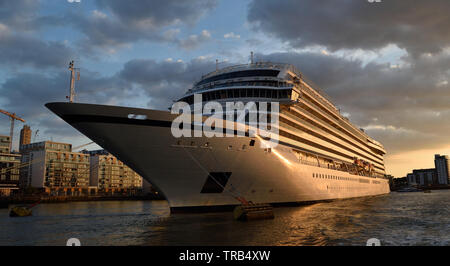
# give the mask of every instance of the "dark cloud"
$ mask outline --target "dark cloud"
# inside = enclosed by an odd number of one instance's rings
[[[270,61],[292,63],[309,79],[320,86],[331,98],[334,103],[341,108],[342,114],[350,114],[350,120],[361,127],[367,128],[368,133],[382,142],[389,152],[396,152],[442,146],[443,143],[450,143],[447,133],[450,129],[450,63],[450,55],[442,54],[431,56],[423,56],[419,58],[409,58],[404,66],[398,67],[388,64],[371,63],[364,65],[361,61],[314,53],[275,53],[267,55],[255,54],[258,59]]]
[[[179,99],[186,91],[192,87],[193,83],[201,78],[201,75],[215,70],[215,64],[212,60],[198,59],[194,59],[186,63],[169,60],[161,62],[157,62],[151,59],[137,59],[129,61],[125,64],[123,69],[118,75],[124,80],[140,87],[150,99],[149,106],[155,108],[165,109],[171,106],[173,100]]]
[[[212,60],[195,59],[186,63],[167,60],[159,62],[149,59],[136,59],[125,63],[123,69],[117,73],[110,76],[103,76],[99,73],[83,69],[81,76],[81,80],[76,83],[76,102],[102,104],[127,105],[129,99],[134,100],[142,95],[148,99],[148,108],[166,109],[172,104],[172,100],[178,99],[192,86],[193,82],[199,79],[201,75],[214,70],[215,64]],[[45,103],[56,101],[66,101],[70,74],[68,70],[64,72],[56,72],[50,75],[43,73],[29,73],[23,72],[15,74],[6,79],[0,86],[1,104],[0,108],[17,114],[22,117],[34,127],[39,129],[45,135],[63,139],[81,136],[44,107]],[[6,133],[8,124],[2,124],[1,131]]]
[[[57,72],[52,75],[47,75],[43,73],[18,73],[8,78],[0,86],[1,104],[0,108],[14,113],[26,120],[32,128],[40,130],[41,135],[67,141],[71,138],[80,138],[81,135],[69,125],[50,112],[43,104],[55,101],[66,101],[66,95],[68,95],[68,89],[70,73],[68,72]],[[119,80],[114,77],[103,77],[97,73],[84,70],[82,74],[82,78],[77,84],[76,97],[77,101],[91,103],[106,104],[116,100],[124,98],[129,87]],[[0,127],[0,132],[9,132],[9,123],[3,123]]]
[[[52,67],[62,67],[66,65],[74,55],[74,51],[63,42],[53,41],[46,42],[34,37],[13,33],[8,27],[0,25],[0,64],[6,66],[31,66],[39,68]]]
[[[209,34],[206,30],[198,34],[192,35],[186,39],[181,39],[177,37],[178,31],[173,29],[169,29],[169,26],[193,25],[206,12],[215,7],[217,1],[211,0],[179,1],[175,0],[157,1],[154,0],[112,1],[97,0],[98,9],[90,13],[71,13],[67,14],[67,20],[71,21],[86,37],[82,42],[86,48],[93,48],[91,46],[112,48],[129,44],[137,41],[146,40],[161,42],[172,42],[186,49],[191,49],[196,47],[203,42],[209,40]]]
[[[416,55],[427,52],[436,53],[449,46],[450,38],[448,27],[450,23],[450,3],[446,0],[434,0],[428,1],[412,0],[408,1],[396,0],[383,1],[379,3],[370,3],[364,0],[346,0],[342,1],[328,0],[319,1],[315,0],[282,0],[278,1],[266,0],[255,0],[249,3],[248,20],[256,25],[257,29],[288,42],[294,47],[303,47],[313,45],[325,46],[332,51],[340,49],[378,49],[394,43],[399,47],[403,48]]]
[[[129,26],[142,27],[147,27],[148,30],[152,29],[159,28],[177,23],[185,23],[193,25],[203,13],[208,11],[216,6],[216,0],[195,0],[189,1],[167,0],[131,0],[127,1],[117,0],[96,0],[97,3],[100,8],[105,9],[116,16],[120,21]]]
[[[0,65],[15,67],[33,66],[41,69],[52,66],[59,67],[63,66],[73,56],[73,51],[64,42],[58,41],[45,41],[37,35],[37,30],[46,25],[55,25],[59,24],[59,19],[55,17],[39,15],[40,2],[33,0],[20,0],[14,1],[0,0]]]
[[[0,23],[16,27],[22,29],[30,29],[35,27],[33,21],[37,16],[38,9],[39,5],[39,1],[33,0],[16,0],[12,1],[8,0],[0,0]]]

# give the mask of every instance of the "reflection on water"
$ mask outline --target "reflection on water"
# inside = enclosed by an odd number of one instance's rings
[[[247,222],[234,221],[231,212],[200,214],[170,214],[167,203],[163,201],[82,202],[58,204],[40,204],[33,210],[34,216],[21,218],[8,218],[8,210],[0,209],[0,245],[64,245],[69,238],[79,238],[83,245],[364,245],[369,238],[379,238],[383,245],[450,245],[450,190],[428,193],[393,193],[381,196],[337,201],[298,207],[275,208],[275,220],[266,220]]]

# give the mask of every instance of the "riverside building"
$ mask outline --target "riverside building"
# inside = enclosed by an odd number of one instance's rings
[[[143,179],[134,171],[111,154],[104,150],[98,150],[94,151],[84,151],[82,152],[90,155],[90,185],[98,188],[100,192],[109,193],[113,194],[118,193],[134,194],[143,187]]]
[[[44,141],[44,142],[34,143],[22,146],[22,155],[21,184],[26,187],[29,186],[42,189],[47,193],[51,195],[85,195],[90,194],[92,189],[96,189],[90,187],[90,180],[89,155],[72,151],[72,144]]]
[[[448,185],[450,182],[449,183],[450,175],[450,163],[449,156],[436,154],[435,157],[435,163],[437,179],[437,183],[443,185]]]
[[[449,156],[436,154],[434,162],[435,162],[435,168],[425,169],[414,169],[412,173],[408,173],[406,177],[409,186],[415,186],[445,186],[450,184],[449,179],[450,181],[450,161]]]
[[[29,126],[28,125],[24,125],[20,132],[20,136],[19,149],[20,150],[23,145],[26,145],[31,143],[31,138],[32,132]]]
[[[10,136],[0,136],[0,197],[9,196],[13,193],[18,190],[19,184],[19,167],[21,160],[21,154],[12,154],[10,151]]]

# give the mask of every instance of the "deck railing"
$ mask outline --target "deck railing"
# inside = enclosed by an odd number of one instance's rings
[[[385,177],[384,176],[374,175],[362,175],[356,170],[356,166],[346,164],[348,165],[343,167],[338,167],[333,164],[322,164],[318,162],[307,161],[305,160],[299,159],[298,162],[302,164],[318,167],[327,169],[340,171],[355,175],[367,177],[372,178],[381,178],[385,179]]]

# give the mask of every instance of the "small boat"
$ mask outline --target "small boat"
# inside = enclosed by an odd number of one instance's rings
[[[32,214],[32,210],[30,210],[41,202],[38,201],[30,206],[26,206],[24,205],[20,206],[16,206],[12,208],[11,208],[9,216],[12,217],[22,217],[31,216]]]
[[[32,209],[26,206],[16,206],[12,208],[11,207],[10,213],[10,217],[22,217],[31,216],[32,214]]]
[[[419,189],[414,187],[407,187],[405,188],[401,188],[403,189],[396,190],[396,192],[418,192],[423,191]]]

